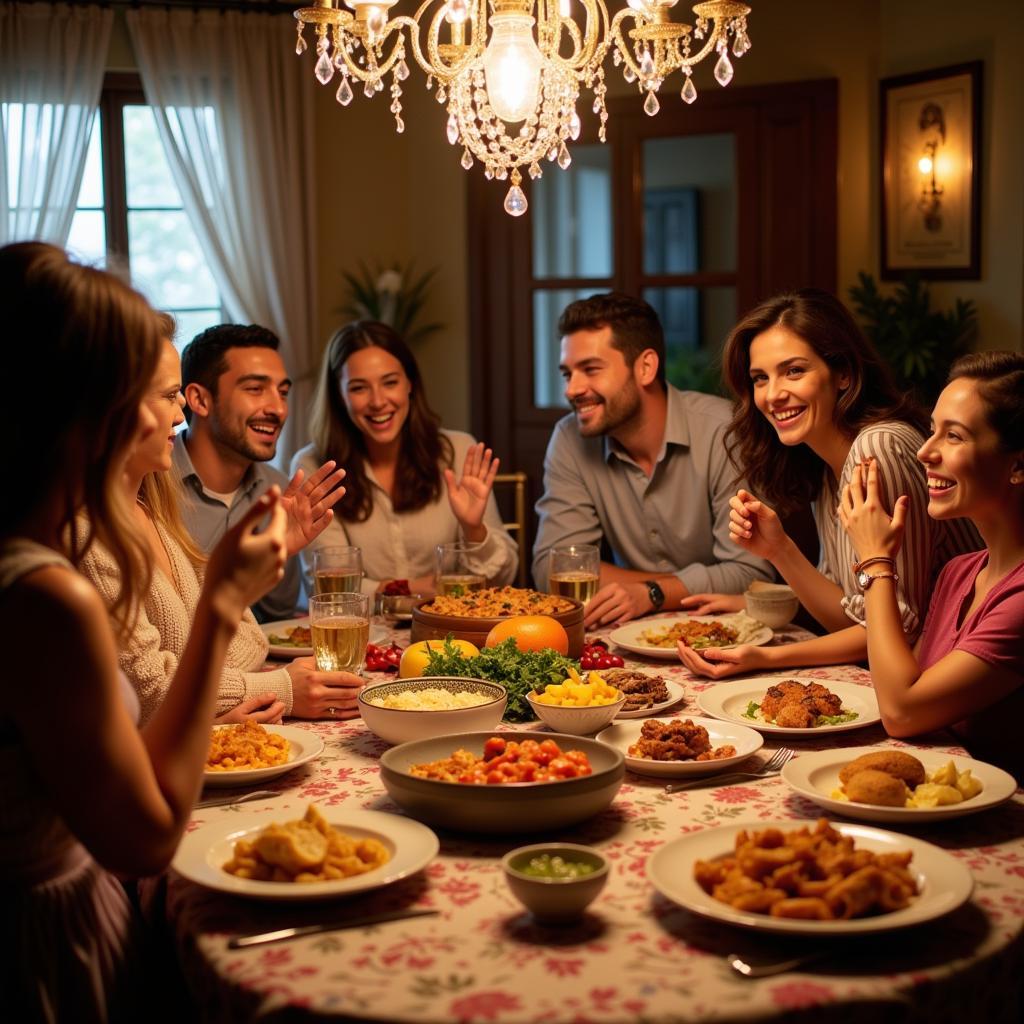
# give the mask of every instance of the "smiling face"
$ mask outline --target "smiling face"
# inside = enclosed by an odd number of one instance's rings
[[[781,442],[788,446],[806,444],[816,450],[828,448],[833,437],[839,432],[833,418],[838,394],[849,385],[848,375],[835,373],[810,345],[786,327],[776,325],[754,337],[749,348],[750,375],[755,405],[774,427]]]
[[[628,365],[622,352],[612,345],[612,329],[606,326],[595,330],[580,330],[561,338],[560,372],[565,382],[565,395],[575,412],[580,435],[589,437],[611,434],[632,422],[641,412],[642,401],[636,370],[641,362],[639,358],[632,367]]]
[[[969,378],[960,378],[951,382],[940,395],[932,415],[932,433],[918,453],[918,458],[926,466],[929,499],[928,514],[936,519],[1000,517],[1010,505],[1014,485],[1010,478],[1020,473],[1019,454],[1001,449],[999,436],[988,422],[984,401],[978,394],[977,382]]]
[[[339,383],[340,393],[352,422],[370,444],[389,447],[397,441],[409,415],[412,386],[400,361],[381,347],[371,346],[353,352],[343,366]]]
[[[129,476],[140,478],[149,472],[167,472],[171,467],[171,455],[176,427],[184,421],[184,398],[181,391],[180,357],[170,341],[164,340],[159,361],[151,386],[143,398],[139,427],[146,426],[137,436],[132,450],[126,462],[126,470]]]
[[[236,347],[225,352],[226,369],[217,380],[216,394],[211,397],[208,426],[212,438],[216,444],[252,461],[268,461],[275,456],[277,441],[288,414],[288,396],[291,385],[280,356],[276,350],[264,347]]]

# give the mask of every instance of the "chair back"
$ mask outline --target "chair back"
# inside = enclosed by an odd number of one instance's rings
[[[527,524],[526,487],[528,478],[526,472],[499,473],[495,478],[495,489],[499,486],[511,486],[513,490],[513,502],[514,518],[503,523],[506,530],[513,534],[519,549],[519,567],[516,582],[519,587],[526,587],[528,578],[527,536],[526,532]]]

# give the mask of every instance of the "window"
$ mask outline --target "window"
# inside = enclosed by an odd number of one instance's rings
[[[178,323],[177,344],[180,350],[196,333],[225,319],[217,286],[186,214],[161,145],[152,109],[146,104],[136,76],[108,75],[98,116],[94,123],[87,162],[67,248],[81,258],[103,264],[109,260],[127,262],[132,282],[155,307],[174,315]]]

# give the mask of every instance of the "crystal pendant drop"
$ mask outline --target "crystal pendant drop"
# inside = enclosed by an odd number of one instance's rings
[[[740,30],[735,33],[733,45],[733,53],[735,57],[740,58],[750,49],[750,42],[748,37],[744,31]]]
[[[307,44],[302,34],[301,27],[297,37],[295,49],[296,54],[300,56],[307,50]]]
[[[383,91],[384,87],[384,82],[381,77],[374,82],[374,91],[379,92]]]
[[[508,170],[504,167],[498,167],[495,172],[495,176],[497,180],[506,180],[508,177]]]
[[[373,98],[376,91],[373,82],[369,81],[364,84],[364,96],[368,98]]]
[[[489,165],[485,165],[485,178],[488,180],[492,180],[494,176],[493,168]]]
[[[400,134],[404,132],[405,127],[404,122],[400,117],[396,116],[396,133]]]
[[[461,159],[461,166],[468,171],[473,167],[474,161],[467,147],[465,148]]]
[[[454,114],[450,114],[446,126],[447,139],[451,145],[455,145],[458,141],[459,135],[458,125]]]
[[[623,74],[624,80],[628,83],[633,83],[636,79],[636,74],[631,66],[628,63],[624,65]]]
[[[660,104],[653,90],[649,90],[643,108],[645,113],[649,116],[654,116],[660,111]]]
[[[353,93],[347,76],[343,76],[340,84],[336,93],[337,102],[346,107],[353,99]]]
[[[522,216],[527,211],[528,205],[526,197],[521,188],[517,184],[510,187],[504,201],[504,209],[510,216],[517,217]]]
[[[646,78],[651,77],[655,71],[654,61],[649,51],[645,50],[640,63],[639,69],[641,77]]]
[[[326,49],[321,51],[320,56],[315,66],[315,75],[317,79],[321,84],[325,85],[330,81],[334,74],[334,65]]]
[[[569,122],[569,132],[570,136],[574,141],[578,139],[581,131],[581,123],[578,115],[574,110]]]
[[[549,162],[553,162],[557,159],[558,151],[557,146],[552,146],[547,154],[547,158]]]
[[[568,168],[572,162],[570,152],[563,141],[558,152],[557,161],[560,168],[564,170]]]
[[[697,100],[697,91],[692,81],[692,77],[687,77],[681,91],[681,97],[687,104],[691,104]]]
[[[714,75],[719,84],[723,87],[727,86],[733,78],[733,68],[726,52],[723,50],[714,69]]]
[[[529,174],[532,179],[539,179],[543,173],[541,168],[537,162],[532,162],[529,168]]]
[[[406,80],[410,74],[409,68],[405,60],[403,58],[395,69],[395,77],[400,81]]]
[[[439,87],[435,95],[436,100],[439,104],[443,104],[446,101],[447,97],[444,87]]]

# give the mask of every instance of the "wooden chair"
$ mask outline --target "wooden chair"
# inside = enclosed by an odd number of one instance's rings
[[[507,473],[500,473],[495,478],[495,489],[500,485],[511,485],[513,489],[513,498],[514,518],[502,524],[514,536],[519,548],[519,567],[516,582],[519,587],[526,587],[528,579],[528,570],[527,529],[526,487],[528,478],[526,472],[519,471]]]

